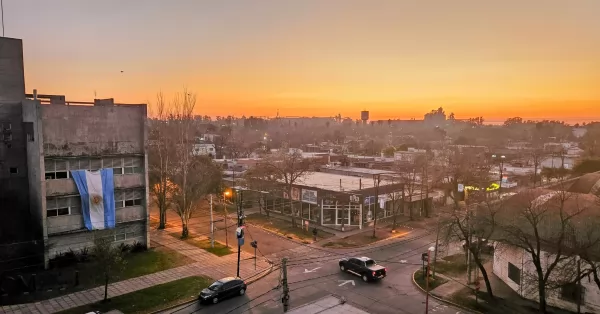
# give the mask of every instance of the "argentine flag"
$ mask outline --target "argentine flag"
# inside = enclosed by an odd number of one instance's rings
[[[109,168],[97,171],[81,170],[72,170],[71,175],[75,182],[81,197],[82,210],[85,227],[89,230],[108,229],[115,227],[115,207],[114,192],[113,169]]]

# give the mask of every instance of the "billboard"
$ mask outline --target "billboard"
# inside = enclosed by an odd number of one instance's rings
[[[317,191],[315,190],[302,189],[302,201],[308,203],[313,204],[317,204]]]

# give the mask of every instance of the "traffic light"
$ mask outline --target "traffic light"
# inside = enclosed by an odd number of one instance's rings
[[[251,247],[256,248],[257,248],[257,241],[255,240],[250,243],[251,245]]]

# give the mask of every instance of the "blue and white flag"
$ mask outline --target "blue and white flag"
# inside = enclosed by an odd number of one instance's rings
[[[85,227],[89,230],[108,229],[115,227],[115,207],[114,192],[113,169],[109,168],[97,171],[79,170],[72,170],[71,175],[75,182],[81,197],[82,210]]]

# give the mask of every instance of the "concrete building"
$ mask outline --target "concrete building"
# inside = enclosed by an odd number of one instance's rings
[[[71,176],[71,170],[95,170],[112,168],[114,173],[116,228],[98,231],[103,236],[111,236],[118,243],[137,241],[149,245],[148,214],[146,203],[148,198],[146,105],[118,105],[111,98],[82,103],[67,102],[62,95],[51,95],[25,94],[22,47],[21,40],[0,38],[0,60],[8,62],[0,62],[0,124],[2,129],[0,145],[0,211],[4,217],[0,222],[0,248],[0,269],[10,269],[6,261],[18,260],[19,266],[44,265],[57,253],[80,249],[93,244],[93,234],[84,227],[82,211],[82,198]]]

